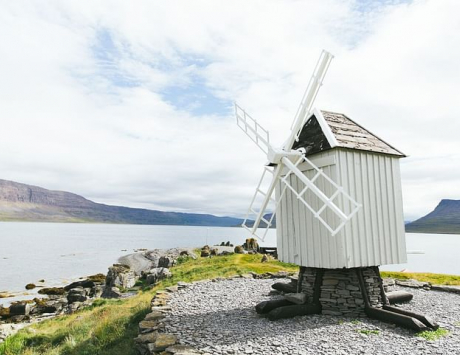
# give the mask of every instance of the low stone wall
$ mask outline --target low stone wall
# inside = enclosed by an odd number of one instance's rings
[[[301,267],[299,273],[299,291],[307,295],[307,303],[313,303],[313,298],[318,275],[322,274],[322,281],[320,287],[319,298],[322,308],[322,313],[332,315],[341,315],[353,317],[365,317],[364,308],[365,304],[358,277],[358,270],[361,270],[363,274],[370,305],[373,307],[382,307],[381,289],[380,288],[381,280],[378,268],[373,267],[361,268],[337,269],[325,269],[305,267]]]

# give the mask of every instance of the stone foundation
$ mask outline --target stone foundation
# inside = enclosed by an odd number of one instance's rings
[[[364,317],[365,300],[361,289],[358,275],[361,270],[368,297],[369,305],[373,307],[382,308],[381,282],[382,283],[378,267],[372,267],[341,269],[328,269],[305,267],[301,267],[298,280],[298,291],[307,294],[307,303],[315,303],[315,297],[322,307],[322,314],[333,315],[340,315],[352,317]]]

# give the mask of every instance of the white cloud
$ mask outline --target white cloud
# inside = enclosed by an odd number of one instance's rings
[[[460,72],[457,67],[460,60],[460,25],[457,14],[460,8],[456,1],[420,1],[384,4],[335,1],[221,1],[49,2],[45,5],[28,0],[0,4],[0,105],[2,109],[0,151],[1,178],[75,192],[97,201],[139,207],[232,215],[244,213],[264,163],[264,157],[238,129],[230,112],[224,107],[213,114],[198,114],[201,106],[236,100],[271,131],[274,142],[282,144],[320,50],[326,47],[336,55],[317,101],[319,107],[343,112],[411,156],[401,162],[406,216],[412,219],[430,211],[441,198],[460,199],[456,177],[460,176],[458,132],[460,128],[458,99]],[[185,103],[184,98],[173,96],[187,91],[199,101]]]

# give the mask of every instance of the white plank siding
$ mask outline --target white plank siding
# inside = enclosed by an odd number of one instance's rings
[[[303,204],[302,205],[288,188],[279,205],[277,213],[277,229],[278,253],[280,260],[310,267],[335,268],[369,266],[402,263],[406,262],[406,255],[399,162],[398,157],[365,151],[337,148],[309,156],[313,163],[319,165],[325,173],[340,185],[363,206],[347,225],[334,238]],[[335,191],[326,181],[318,181],[318,185],[328,197]],[[290,184],[298,191],[303,190],[304,184],[294,176],[290,176]],[[316,211],[323,205],[316,197],[309,195],[308,201]],[[308,178],[312,178],[315,172],[306,164],[302,169]],[[329,211],[323,216],[338,224],[337,217]],[[349,203],[338,199],[339,206],[346,210],[350,209]],[[283,184],[279,183],[277,187],[277,197],[279,197]]]

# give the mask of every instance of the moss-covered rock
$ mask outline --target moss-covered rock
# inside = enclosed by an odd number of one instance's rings
[[[106,277],[107,276],[101,273],[99,273],[94,275],[88,276],[88,280],[93,281],[95,283],[105,283]]]
[[[60,287],[53,287],[49,288],[44,288],[39,290],[38,292],[39,294],[54,295],[64,295],[66,292],[64,288]]]

